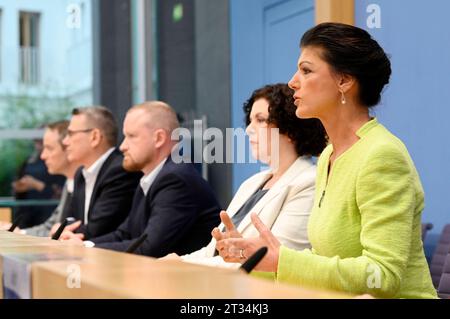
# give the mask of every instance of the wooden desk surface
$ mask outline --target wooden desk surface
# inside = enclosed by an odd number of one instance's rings
[[[237,298],[241,299],[248,298],[345,298],[350,296],[339,293],[313,290],[276,283],[252,277],[239,271],[208,267],[170,260],[164,261],[146,257],[93,248],[90,249],[54,241],[44,238],[39,238],[0,231],[0,254],[11,253],[44,253],[65,255],[75,260],[33,262],[32,267],[32,292],[33,298],[165,298],[182,299],[187,298],[224,299]],[[75,269],[80,271],[81,288],[68,288],[69,273]],[[2,274],[2,258],[0,258],[0,277]]]

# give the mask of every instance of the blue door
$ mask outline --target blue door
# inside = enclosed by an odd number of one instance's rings
[[[314,0],[230,0],[231,24],[231,58],[232,80],[232,127],[244,127],[244,115],[241,107],[253,90],[267,84],[282,82],[287,83],[295,71],[299,53],[299,44],[302,34],[314,25]],[[262,169],[260,163],[256,164],[233,164],[233,192],[235,192],[241,183],[247,178]]]

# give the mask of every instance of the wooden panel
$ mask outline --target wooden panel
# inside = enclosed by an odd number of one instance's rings
[[[340,1],[332,0],[316,0],[315,4],[316,12],[316,24],[324,22],[339,22],[354,25],[354,0],[338,0]]]
[[[11,208],[0,207],[0,221],[9,222],[11,222],[12,218],[12,213]]]

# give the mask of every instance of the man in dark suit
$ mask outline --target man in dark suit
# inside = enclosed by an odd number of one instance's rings
[[[210,187],[191,163],[175,163],[170,156],[176,142],[171,140],[171,134],[179,125],[175,112],[167,104],[160,102],[147,102],[129,109],[125,119],[123,131],[125,138],[120,148],[124,155],[123,167],[130,171],[142,171],[144,176],[136,190],[131,211],[128,218],[114,231],[102,236],[92,238],[86,245],[122,251],[126,251],[135,240],[145,233],[148,237],[134,253],[155,257],[160,257],[172,252],[183,254],[197,250],[207,244],[210,239],[212,229],[220,223],[219,214],[220,208]]]
[[[118,127],[113,115],[107,108],[100,106],[79,108],[73,110],[71,119],[66,138],[63,140],[69,161],[76,161],[82,164],[75,174],[73,196],[69,215],[81,221],[81,225],[76,231],[79,237],[86,239],[103,235],[116,229],[127,217],[131,207],[134,191],[142,174],[138,172],[127,172],[122,168],[123,155],[114,147],[117,143]],[[63,239],[67,234],[63,233]]]

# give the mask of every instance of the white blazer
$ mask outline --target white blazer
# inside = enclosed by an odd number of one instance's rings
[[[313,206],[315,187],[316,166],[309,157],[299,157],[282,176],[257,203],[250,211],[257,213],[262,222],[267,226],[283,245],[293,249],[302,250],[310,247],[307,232],[308,219]],[[232,217],[242,206],[271,176],[271,169],[256,174],[244,181],[233,198],[227,209],[227,213]],[[216,241],[213,237],[211,241],[206,247],[181,257],[183,261],[199,264],[232,268],[237,268],[241,264],[233,263],[227,263],[219,256],[214,256]],[[259,237],[258,232],[251,222],[250,214],[247,214],[237,228],[244,238]],[[223,231],[224,225],[220,223],[219,228]]]

